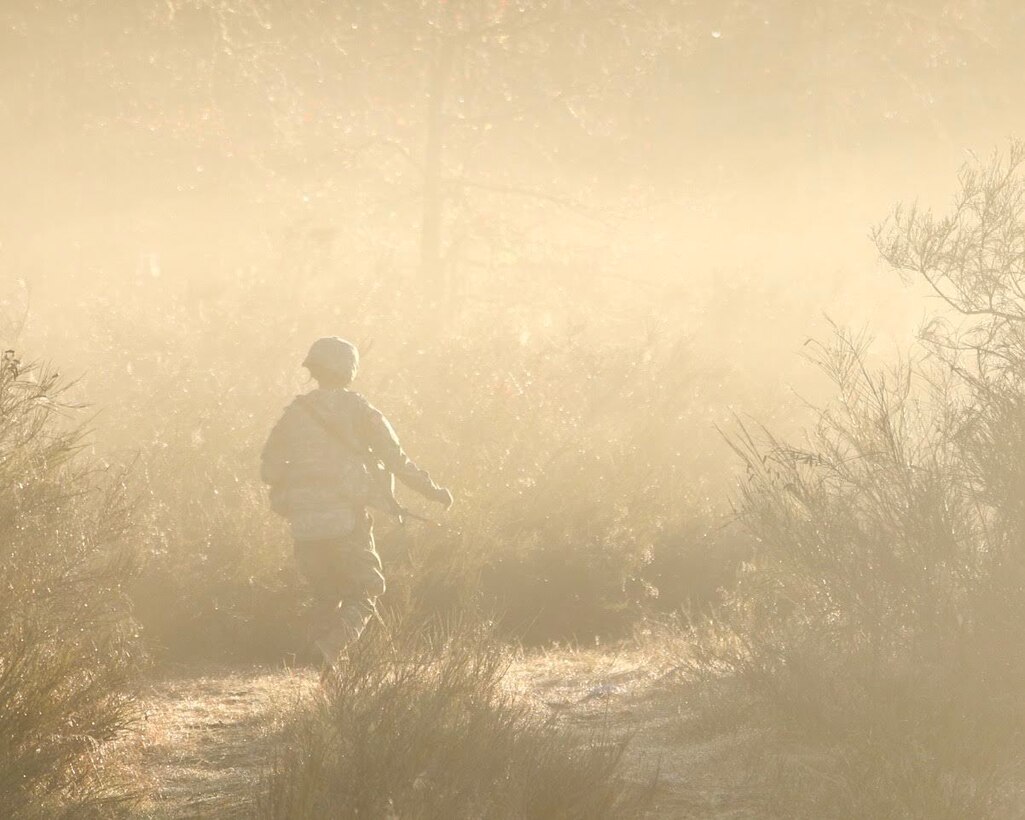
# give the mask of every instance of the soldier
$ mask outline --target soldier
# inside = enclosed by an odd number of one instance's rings
[[[453,503],[453,495],[407,458],[389,421],[360,395],[349,388],[360,366],[357,348],[343,339],[331,337],[316,340],[303,363],[317,383],[316,389],[293,400],[273,429],[262,453],[261,477],[270,488],[271,507],[290,521],[297,564],[313,595],[312,621],[314,642],[328,669],[334,669],[346,647],[358,638],[375,612],[376,599],[386,590],[381,562],[375,548],[369,508],[377,508],[401,517],[408,513],[395,501],[393,478],[448,509]]]

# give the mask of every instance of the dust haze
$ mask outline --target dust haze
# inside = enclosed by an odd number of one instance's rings
[[[1025,111],[1020,104],[1025,11],[1009,1],[505,0],[0,0],[0,454],[0,737],[0,803],[14,817],[1017,817],[1025,808],[1018,673],[1025,672],[1025,507],[1025,336]],[[350,413],[348,433],[398,489],[384,507],[342,495],[346,533],[316,538],[360,562],[312,564],[295,508],[275,502],[299,457],[278,440],[278,467],[268,468],[269,439],[297,395],[326,396],[318,413]],[[306,419],[304,447],[329,461],[348,458],[329,421]],[[344,640],[316,630],[357,601],[362,608]],[[380,566],[387,589],[349,583]],[[335,572],[346,592],[316,591]]]

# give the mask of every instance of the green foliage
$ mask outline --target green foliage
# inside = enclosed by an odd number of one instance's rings
[[[483,817],[496,818],[590,818],[636,817],[645,807],[648,792],[626,785],[616,776],[624,744],[600,738],[578,737],[532,713],[530,707],[501,688],[507,661],[494,636],[485,630],[428,628],[419,617],[376,624],[356,647],[322,700],[295,726],[290,744],[282,751],[257,815],[265,818],[390,817],[413,818]]]
[[[0,805],[7,817],[83,817],[101,812],[126,799],[111,783],[105,784],[98,774],[99,745],[123,732],[132,717],[132,686],[139,655],[124,587],[133,568],[124,533],[130,519],[120,479],[103,476],[79,454],[81,433],[61,419],[63,389],[55,373],[39,368],[22,368],[10,354],[0,363],[0,590],[0,794]]]

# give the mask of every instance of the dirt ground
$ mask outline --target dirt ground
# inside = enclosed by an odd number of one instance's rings
[[[308,670],[290,670],[285,668],[222,666],[194,666],[163,669],[143,692],[140,736],[124,740],[128,765],[146,796],[133,813],[133,817],[161,820],[168,818],[227,818],[245,816],[250,799],[267,770],[275,740],[304,699],[314,696],[318,678]]]
[[[508,677],[510,688],[583,734],[603,734],[628,741],[623,776],[640,786],[655,784],[654,801],[649,818],[712,818],[722,820],[759,817],[746,797],[750,787],[741,763],[746,737],[717,735],[710,738],[696,731],[689,698],[694,686],[684,682],[671,664],[654,658],[650,649],[592,650],[558,651],[523,656],[512,666]]]
[[[144,692],[141,736],[124,740],[129,769],[147,795],[132,816],[158,820],[166,818],[227,818],[243,816],[271,761],[273,749],[291,714],[307,699],[316,697],[320,688],[313,670],[262,667],[194,666],[162,670]],[[653,663],[650,654],[637,651],[610,652],[596,649],[525,654],[515,659],[507,678],[510,691],[531,701],[538,711],[565,723],[585,737],[598,733],[629,740],[624,768],[625,777],[643,787],[656,782],[651,818],[743,818],[757,816],[743,806],[743,781],[735,775],[738,740],[721,737],[697,742],[688,730],[688,690],[666,666]]]

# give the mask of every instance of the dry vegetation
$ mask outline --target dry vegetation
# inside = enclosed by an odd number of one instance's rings
[[[42,817],[85,816],[104,811],[129,798],[123,784],[100,778],[95,764],[102,757],[101,744],[117,736],[134,718],[131,698],[140,651],[125,589],[133,565],[124,537],[129,520],[119,476],[105,476],[77,455],[81,435],[62,418],[64,389],[54,372],[22,365],[9,354],[0,364],[0,676],[0,805],[8,816]]]
[[[1025,718],[1020,702],[1025,592],[1022,557],[1023,419],[1023,316],[1023,147],[1015,144],[1006,157],[964,169],[953,210],[942,218],[920,210],[899,210],[876,234],[881,252],[895,269],[926,280],[954,314],[936,317],[915,357],[883,372],[870,368],[863,340],[841,333],[816,358],[836,384],[837,400],[820,411],[818,425],[801,446],[739,433],[735,447],[748,473],[739,503],[740,516],[759,540],[757,556],[706,633],[695,665],[708,683],[710,721],[755,726],[763,730],[764,811],[784,817],[1005,818],[1022,812],[1022,746]]]
[[[408,818],[490,817],[499,818],[548,817],[601,818],[638,816],[650,799],[647,792],[624,783],[617,775],[624,743],[599,737],[581,738],[531,712],[528,705],[506,693],[502,683],[509,663],[501,644],[480,628],[433,628],[422,623],[387,619],[356,648],[322,700],[299,725],[278,762],[258,815],[269,818],[394,816]]]
[[[459,611],[471,603],[499,618],[505,635],[535,641],[625,635],[646,609],[674,610],[689,601],[705,602],[746,552],[742,538],[720,525],[724,505],[688,476],[708,463],[705,482],[715,482],[712,460],[721,450],[711,429],[714,413],[689,397],[712,376],[689,371],[686,349],[667,335],[602,341],[589,332],[563,335],[554,330],[531,344],[507,344],[515,328],[466,319],[434,333],[430,349],[422,347],[425,331],[386,313],[390,295],[348,315],[355,338],[370,340],[362,389],[392,416],[415,457],[461,491],[460,505],[438,526],[383,527],[380,548],[390,569],[393,594],[427,616]],[[267,311],[271,284],[249,283],[255,305],[239,315],[218,307],[214,314],[231,318],[199,326],[172,306],[138,308],[139,332],[153,332],[164,365],[118,388],[119,422],[141,450],[135,485],[146,499],[141,512],[149,560],[135,588],[139,615],[152,643],[173,657],[232,653],[271,660],[295,650],[301,592],[290,569],[288,537],[269,512],[253,466],[269,425],[289,394],[296,353],[276,340],[296,337],[276,311]],[[306,310],[309,327],[328,327],[335,321],[332,307]],[[171,414],[153,413],[151,390],[176,397]],[[240,349],[232,340],[251,335],[250,324],[263,329],[253,345]],[[133,357],[110,342],[109,349],[122,361]],[[473,392],[465,394],[467,373],[475,380]]]
[[[322,2],[318,0],[176,0],[130,3],[0,3],[0,135],[12,196],[0,199],[0,328],[0,402],[0,813],[19,818],[114,816],[407,817],[752,817],[1001,818],[1025,811],[1020,683],[1025,675],[1025,148],[966,168],[950,215],[901,208],[873,236],[886,266],[940,298],[935,320],[899,363],[879,367],[864,337],[844,331],[811,350],[825,377],[809,376],[792,354],[834,295],[855,293],[876,321],[898,323],[873,289],[794,266],[812,246],[834,252],[818,210],[869,207],[857,182],[844,193],[807,168],[845,166],[845,146],[879,177],[903,163],[869,145],[900,137],[902,158],[934,140],[934,122],[986,118],[985,100],[1018,99],[1015,3],[825,2],[806,14],[788,2]],[[258,452],[281,406],[306,386],[297,366],[312,338],[337,332],[355,340],[365,356],[358,387],[394,421],[410,454],[457,493],[452,513],[432,525],[376,522],[389,584],[385,611],[332,684],[320,689],[307,666],[302,590],[284,525],[271,515],[257,475]],[[16,357],[58,361],[83,378],[71,384]],[[813,221],[785,198],[812,177]],[[160,663],[138,703],[142,648]],[[210,658],[253,666],[197,675]],[[632,639],[629,670],[614,655]]]

